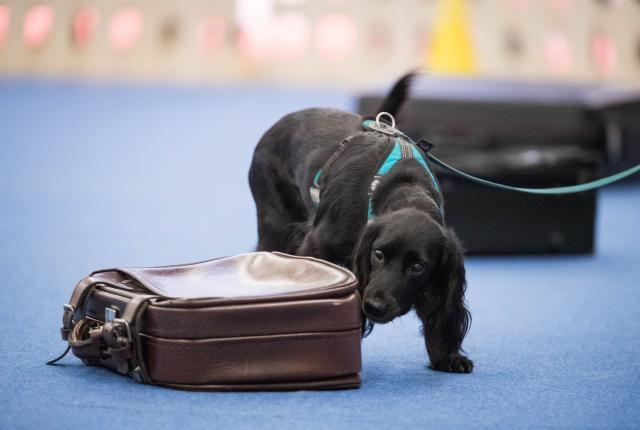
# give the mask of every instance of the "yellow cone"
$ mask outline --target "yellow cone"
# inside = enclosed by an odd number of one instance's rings
[[[470,74],[476,71],[476,65],[470,29],[467,4],[466,0],[440,0],[437,18],[432,37],[430,58],[427,58],[427,65],[430,71],[437,73]]]

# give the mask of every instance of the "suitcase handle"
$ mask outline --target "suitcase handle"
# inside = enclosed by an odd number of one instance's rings
[[[53,365],[64,357],[71,350],[87,364],[97,364],[104,361],[111,362],[117,371],[122,374],[127,374],[140,382],[151,383],[142,352],[140,337],[140,323],[142,315],[151,301],[159,298],[154,295],[137,295],[127,304],[121,318],[116,318],[103,322],[88,318],[82,313],[83,303],[88,294],[100,282],[90,276],[81,281],[76,287],[69,304],[64,305],[63,324],[61,331],[62,338],[68,342],[66,350],[59,356],[47,362],[48,365]]]

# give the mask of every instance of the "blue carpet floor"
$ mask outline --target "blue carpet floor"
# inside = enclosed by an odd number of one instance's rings
[[[464,346],[477,365],[470,376],[430,372],[416,320],[412,315],[378,328],[363,343],[363,384],[361,390],[281,393],[191,393],[146,386],[67,357],[59,367],[45,366],[44,362],[64,349],[58,334],[61,310],[77,280],[98,267],[175,264],[251,250],[256,241],[254,210],[246,179],[252,149],[262,132],[283,114],[303,107],[324,106],[352,109],[352,99],[339,92],[282,90],[265,88],[166,88],[15,81],[0,81],[0,328],[0,428],[274,428],[420,428],[639,428],[640,420],[640,189],[629,186],[608,188],[599,195],[596,256],[516,258],[471,258],[468,262],[468,299],[474,322]]]

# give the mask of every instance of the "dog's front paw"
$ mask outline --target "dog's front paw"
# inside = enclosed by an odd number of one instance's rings
[[[468,358],[464,356],[456,354],[451,355],[446,357],[435,362],[432,362],[430,367],[434,370],[438,371],[458,373],[468,373],[472,372],[474,365],[472,361]]]

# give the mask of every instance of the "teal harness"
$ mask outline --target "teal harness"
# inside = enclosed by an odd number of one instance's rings
[[[367,219],[372,220],[375,216],[373,210],[373,193],[384,176],[388,174],[395,164],[401,160],[406,159],[415,159],[424,169],[428,174],[436,191],[440,193],[440,188],[437,180],[430,168],[422,152],[411,139],[394,128],[377,124],[383,124],[372,120],[364,120],[363,124],[364,131],[374,131],[384,134],[393,139],[393,147],[386,157],[373,177],[368,190],[368,200]],[[320,201],[320,194],[322,171],[328,169],[333,162],[342,154],[350,138],[344,140],[339,147],[321,169],[317,171],[314,177],[310,192],[311,199],[317,208]],[[444,216],[444,209],[442,204],[438,204],[438,210],[443,218]]]

